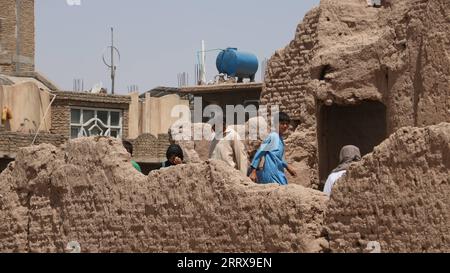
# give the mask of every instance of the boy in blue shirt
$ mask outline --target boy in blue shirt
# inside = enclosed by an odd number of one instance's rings
[[[275,124],[274,128],[278,128],[278,132],[274,132],[270,133],[256,153],[251,165],[250,177],[253,181],[261,184],[276,183],[287,186],[288,182],[283,169],[286,169],[292,176],[297,177],[296,172],[288,165],[284,158],[285,146],[283,139],[283,135],[289,130],[290,118],[285,112],[281,112],[275,115],[274,120]],[[261,170],[257,170],[263,157],[264,157],[264,163]]]

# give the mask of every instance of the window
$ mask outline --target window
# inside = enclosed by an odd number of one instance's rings
[[[71,108],[71,119],[70,128],[71,132],[70,137],[72,139],[80,137],[86,137],[99,135],[104,136],[108,136],[118,138],[122,138],[122,111],[120,110],[99,109],[79,108]]]

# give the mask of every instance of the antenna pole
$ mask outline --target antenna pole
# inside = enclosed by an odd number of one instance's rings
[[[113,95],[115,91],[115,72],[116,68],[114,64],[114,30],[111,26],[111,74],[112,86],[111,90]]]
[[[206,84],[206,66],[205,68],[206,62],[206,57],[205,46],[205,42],[206,41],[202,40],[202,45],[201,58],[200,63],[201,61],[200,67],[201,65],[201,81],[202,85],[205,84]]]
[[[114,46],[114,29],[115,28],[111,27],[111,45],[107,47],[108,50],[108,48],[112,51],[110,52],[111,56],[110,62],[107,61],[106,54],[107,51],[104,52],[103,57],[103,61],[106,66],[111,69],[111,91],[113,95],[115,92],[115,78],[117,67],[115,63],[114,54],[115,52],[116,54],[117,52],[119,63],[121,58],[119,50]]]

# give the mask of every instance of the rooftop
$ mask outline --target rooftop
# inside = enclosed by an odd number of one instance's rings
[[[140,98],[144,98],[147,93],[150,94],[151,97],[160,97],[165,96],[171,94],[177,94],[181,91],[180,90],[179,88],[169,87],[158,86],[158,87],[152,89],[148,91],[141,94],[140,97]]]
[[[56,100],[63,100],[78,101],[89,102],[110,103],[123,104],[127,104],[131,103],[131,97],[127,95],[119,95],[105,94],[101,94],[85,92],[62,91],[54,91],[51,93],[56,95]]]
[[[263,86],[263,83],[235,83],[231,84],[206,85],[180,88],[180,93],[201,94],[215,93],[235,91],[239,92],[244,91],[262,90]]]
[[[7,74],[9,73],[0,74],[0,85],[12,85],[21,83],[26,82],[31,82],[36,83],[38,87],[42,89],[55,90],[59,90],[59,88],[52,82],[43,75],[38,72],[21,72],[23,73],[19,73]]]

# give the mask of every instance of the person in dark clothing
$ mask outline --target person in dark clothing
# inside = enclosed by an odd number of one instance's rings
[[[183,164],[184,157],[182,148],[179,145],[175,144],[171,144],[167,150],[166,155],[167,161],[161,164],[161,168],[165,168],[176,165]]]

